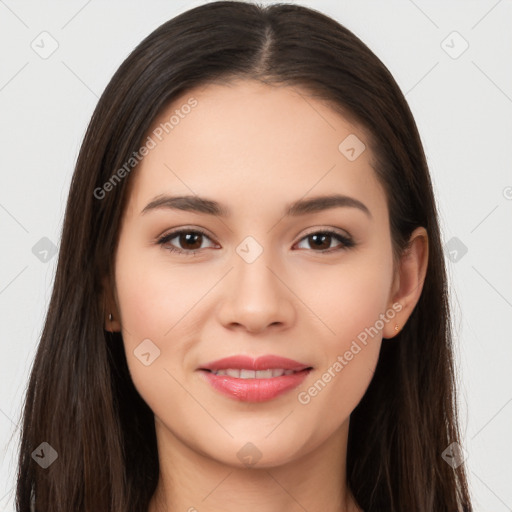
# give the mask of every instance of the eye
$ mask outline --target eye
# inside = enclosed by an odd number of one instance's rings
[[[355,245],[354,241],[349,237],[343,235],[337,232],[329,230],[323,230],[321,231],[313,232],[302,238],[298,245],[305,243],[309,244],[310,248],[314,248],[314,252],[324,253],[325,252],[332,252],[350,248]],[[338,241],[338,245],[333,247],[332,243]]]
[[[187,255],[193,255],[204,248],[203,244],[205,238],[211,241],[207,234],[200,230],[194,229],[181,229],[167,234],[158,239],[157,243],[163,246],[169,251]],[[178,247],[170,242],[174,240],[181,247]],[[216,245],[212,243],[209,247],[213,247]]]

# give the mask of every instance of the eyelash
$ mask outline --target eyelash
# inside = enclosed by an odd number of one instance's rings
[[[330,236],[338,240],[342,244],[340,247],[317,251],[312,251],[320,254],[331,253],[352,248],[356,245],[352,239],[332,230],[317,230],[309,233],[299,240],[299,243],[308,238],[314,235],[325,235]],[[202,230],[196,228],[194,229],[182,229],[174,231],[163,236],[157,240],[157,244],[164,246],[166,243],[182,234],[194,234],[201,235],[209,239],[211,238]],[[201,249],[187,250],[180,249],[171,245],[166,248],[168,250],[173,253],[181,254],[187,256],[192,256],[201,251]]]

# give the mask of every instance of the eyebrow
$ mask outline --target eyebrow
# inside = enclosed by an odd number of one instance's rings
[[[156,197],[143,208],[141,215],[153,210],[166,209],[173,209],[193,212],[221,217],[228,217],[232,214],[227,207],[213,200],[195,195],[177,196],[160,195]],[[285,216],[298,216],[318,212],[337,207],[351,207],[363,211],[369,218],[373,218],[367,206],[357,199],[345,195],[335,194],[330,195],[320,196],[307,199],[300,199],[287,206],[285,210]]]

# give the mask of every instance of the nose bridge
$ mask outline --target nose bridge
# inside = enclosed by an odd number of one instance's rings
[[[279,283],[271,269],[279,266],[270,247],[264,247],[252,237],[247,237],[236,249],[237,256],[234,260],[235,267],[234,272],[235,287],[240,298],[252,300],[256,302],[262,300],[269,306],[271,299],[277,299],[279,295],[284,291],[280,289]]]
[[[270,251],[265,251],[253,261],[248,261],[239,257],[237,262],[235,259],[235,274],[236,286],[241,294],[274,296],[279,291],[273,289],[277,286],[275,274],[269,270],[276,266],[271,256]]]

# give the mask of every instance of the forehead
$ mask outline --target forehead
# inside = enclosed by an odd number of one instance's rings
[[[224,203],[248,208],[248,201],[253,201],[262,208],[261,198],[282,203],[295,200],[308,194],[314,195],[336,192],[352,195],[373,205],[373,209],[385,211],[385,198],[371,165],[372,157],[365,130],[343,117],[323,102],[310,97],[307,93],[295,87],[266,85],[255,81],[238,80],[228,84],[211,84],[190,90],[175,99],[154,121],[147,135],[155,144],[134,171],[130,203],[140,211],[148,201],[158,194],[184,193],[210,196]]]

